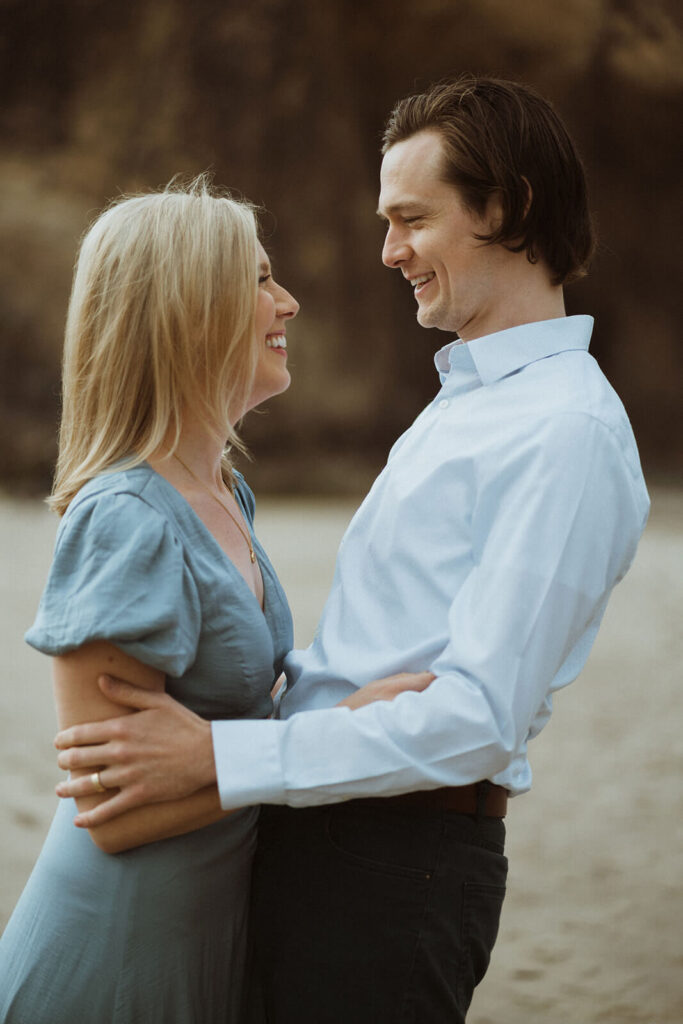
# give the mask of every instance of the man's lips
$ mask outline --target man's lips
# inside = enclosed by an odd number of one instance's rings
[[[420,296],[429,286],[435,277],[435,272],[427,272],[427,273],[414,276],[408,279],[414,290],[414,293],[416,297]]]

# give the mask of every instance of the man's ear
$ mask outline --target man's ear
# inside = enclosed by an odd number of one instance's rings
[[[500,190],[496,190],[490,194],[487,200],[485,209],[482,217],[486,230],[486,234],[493,235],[499,230],[504,218],[503,205]]]

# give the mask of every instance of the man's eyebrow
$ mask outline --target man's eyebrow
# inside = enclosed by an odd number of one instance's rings
[[[393,204],[387,207],[383,210],[379,208],[376,211],[377,216],[384,220],[387,220],[387,214],[397,214],[421,211],[425,210],[425,205],[416,201],[405,201]]]

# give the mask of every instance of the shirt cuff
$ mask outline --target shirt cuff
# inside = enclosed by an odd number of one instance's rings
[[[261,803],[282,804],[286,802],[284,781],[279,750],[278,735],[287,723],[269,719],[265,720],[233,720],[212,722],[212,737],[221,807],[229,809]]]

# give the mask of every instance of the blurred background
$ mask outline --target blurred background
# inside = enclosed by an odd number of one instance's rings
[[[278,277],[302,301],[302,311],[289,336],[293,387],[263,413],[249,417],[244,432],[257,461],[247,471],[257,490],[284,493],[359,493],[376,472],[392,443],[437,387],[431,356],[448,336],[417,327],[413,297],[400,277],[380,265],[382,227],[375,215],[382,125],[395,100],[449,74],[471,71],[522,79],[554,101],[585,157],[601,245],[592,275],[567,290],[568,310],[596,315],[593,351],[631,414],[649,479],[670,480],[683,468],[681,433],[680,183],[675,141],[682,118],[683,54],[680,6],[672,0],[423,0],[418,4],[404,0],[249,0],[147,0],[113,5],[109,0],[0,0],[0,323],[0,485],[14,494],[47,491],[55,456],[60,349],[73,260],[80,235],[100,208],[119,192],[160,187],[174,175],[213,170],[217,184],[230,186],[267,208],[264,231]]]
[[[449,75],[468,71],[521,79],[554,101],[584,155],[601,244],[592,274],[567,290],[568,310],[596,316],[593,352],[624,401],[635,428],[653,498],[653,513],[632,571],[616,591],[586,671],[558,700],[552,722],[532,747],[535,787],[508,815],[510,882],[498,949],[470,1016],[473,1024],[675,1024],[683,1020],[680,943],[683,748],[674,708],[680,704],[683,535],[682,445],[679,149],[675,148],[683,113],[683,28],[680,5],[670,0],[250,0],[135,0],[0,0],[0,628],[1,926],[6,922],[40,848],[55,805],[54,721],[47,660],[25,646],[20,639],[33,618],[49,562],[57,521],[36,498],[49,490],[56,449],[62,332],[77,241],[96,213],[119,192],[157,188],[176,175],[204,171],[268,209],[263,231],[278,277],[303,303],[289,334],[290,391],[247,419],[244,432],[256,459],[246,470],[259,496],[258,528],[292,600],[298,646],[309,642],[331,578],[335,548],[362,492],[385,460],[389,446],[437,389],[431,355],[449,336],[417,326],[413,296],[399,275],[381,265],[382,227],[375,215],[382,123],[396,99]]]

